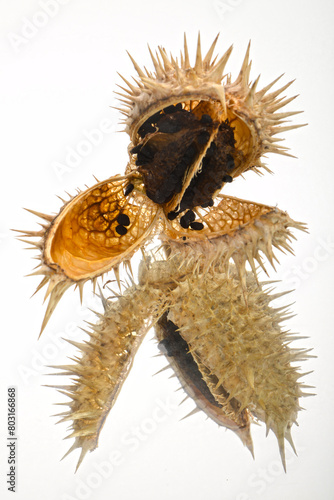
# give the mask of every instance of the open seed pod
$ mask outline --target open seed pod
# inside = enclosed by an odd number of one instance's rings
[[[31,232],[22,231],[24,236],[35,236],[40,238],[36,243],[27,242],[40,249],[40,262],[39,269],[31,274],[44,276],[36,291],[48,283],[45,299],[50,296],[41,331],[43,330],[62,295],[72,284],[79,287],[81,297],[85,282],[91,279],[95,285],[97,277],[113,269],[118,280],[118,267],[120,263],[130,266],[130,259],[133,254],[151,235],[157,224],[160,208],[144,195],[142,181],[133,178],[133,183],[126,177],[117,176],[99,183],[77,195],[64,204],[58,215],[54,217],[31,211],[48,222],[41,231]]]
[[[40,250],[40,266],[35,273],[44,276],[37,290],[48,283],[46,297],[50,296],[43,324],[42,331],[66,288],[74,284],[82,292],[84,283],[113,270],[119,283],[119,265],[123,262],[128,267],[131,284],[109,301],[102,297],[104,312],[84,343],[73,343],[81,352],[81,357],[74,358],[74,364],[57,367],[74,379],[71,386],[60,387],[71,399],[69,411],[62,414],[62,420],[73,422],[70,436],[76,440],[70,450],[81,448],[80,463],[87,452],[95,449],[104,422],[128,374],[140,343],[151,326],[155,326],[160,346],[188,395],[193,398],[196,406],[216,422],[234,431],[253,453],[250,425],[254,418],[261,420],[276,434],[284,467],[284,439],[292,444],[290,429],[296,421],[300,397],[305,395],[298,370],[293,363],[310,357],[304,349],[290,349],[289,344],[293,339],[280,325],[287,318],[285,309],[272,308],[270,303],[275,297],[257,279],[257,263],[265,270],[263,256],[274,266],[275,249],[291,252],[292,229],[305,230],[305,225],[292,220],[287,213],[273,207],[222,195],[223,186],[250,169],[258,173],[265,168],[263,157],[267,152],[289,155],[275,135],[302,125],[282,126],[288,117],[298,112],[280,112],[293,98],[279,97],[291,82],[276,91],[268,92],[278,79],[257,91],[258,79],[250,83],[249,46],[238,77],[234,81],[224,73],[231,48],[219,59],[213,57],[218,36],[203,59],[199,37],[194,67],[190,63],[186,38],[179,62],[160,47],[155,56],[150,50],[155,72],[143,71],[130,55],[139,77],[133,85],[122,77],[127,86],[121,95],[125,128],[130,137],[129,160],[125,173],[100,182],[67,201],[55,217],[33,212],[47,222],[40,231],[22,231],[25,237],[37,237],[38,241],[31,244]],[[131,276],[130,258],[139,249],[144,250],[137,284]],[[162,241],[161,252],[145,252],[145,246],[157,234]]]
[[[269,152],[287,155],[286,149],[277,143],[276,134],[301,126],[281,126],[285,119],[298,112],[277,112],[294,98],[279,97],[292,82],[273,92],[268,92],[278,79],[257,92],[258,77],[252,84],[249,80],[250,66],[248,47],[238,78],[232,82],[230,75],[224,75],[225,67],[231,52],[231,48],[219,59],[213,57],[217,36],[206,55],[202,57],[199,36],[195,64],[191,67],[186,39],[180,63],[160,47],[155,56],[150,50],[155,72],[144,72],[131,57],[139,78],[134,85],[125,80],[127,87],[121,95],[125,128],[131,139],[129,150],[130,160],[124,177],[117,176],[99,183],[66,202],[56,217],[36,213],[48,222],[41,231],[22,231],[24,236],[37,236],[40,240],[32,244],[41,250],[41,267],[34,273],[45,276],[37,289],[48,283],[47,294],[50,298],[42,328],[44,328],[56,305],[66,289],[73,284],[78,285],[81,294],[83,284],[113,269],[118,280],[118,267],[121,262],[128,264],[133,253],[155,234],[162,233],[170,238],[197,241],[224,235],[255,222],[258,217],[275,209],[246,201],[220,198],[215,206],[215,201],[224,185],[251,168],[257,172],[266,167],[262,161],[262,156]],[[265,240],[261,249],[271,247],[271,241]],[[250,252],[254,257],[259,250],[253,246]]]
[[[294,98],[284,99],[279,96],[292,82],[273,92],[267,93],[278,79],[257,92],[258,78],[252,83],[249,79],[251,65],[248,48],[238,77],[232,83],[230,75],[224,75],[225,67],[232,50],[228,49],[220,59],[212,58],[218,36],[203,59],[201,52],[200,36],[198,41],[195,65],[190,65],[186,37],[180,63],[172,55],[169,59],[165,50],[160,47],[155,56],[150,50],[155,72],[143,71],[131,57],[139,78],[136,87],[125,80],[129,88],[121,95],[126,107],[123,111],[125,127],[131,138],[131,144],[129,148],[130,160],[127,171],[137,171],[142,174],[147,196],[156,203],[162,205],[168,218],[173,218],[188,209],[203,205],[210,205],[224,185],[249,169],[257,171],[265,166],[261,159],[263,154],[271,152],[288,155],[286,148],[278,144],[277,134],[299,126],[280,126],[286,118],[299,112],[277,112]]]

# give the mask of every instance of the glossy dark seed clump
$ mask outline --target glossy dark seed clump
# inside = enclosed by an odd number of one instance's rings
[[[235,147],[235,143],[233,129],[227,120],[219,125],[209,114],[203,113],[200,118],[191,111],[184,110],[181,103],[169,106],[151,116],[140,128],[138,133],[142,141],[132,149],[131,153],[137,155],[135,162],[138,170],[143,176],[147,196],[157,204],[165,204],[171,201],[175,195],[181,192],[185,182],[190,184],[184,193],[177,211],[169,211],[168,216],[169,221],[175,219],[178,214],[198,206],[211,206],[214,194],[226,183],[232,182],[233,178]],[[189,228],[193,220],[188,220],[187,216],[181,216],[180,223],[183,228]],[[192,229],[198,230],[202,229],[200,223],[196,223]],[[200,168],[194,165],[199,162],[202,157]]]

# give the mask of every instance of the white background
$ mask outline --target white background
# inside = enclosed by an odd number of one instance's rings
[[[333,287],[334,234],[333,223],[333,68],[332,1],[272,0],[194,0],[144,1],[70,0],[56,3],[53,14],[43,14],[42,0],[18,0],[6,3],[2,0],[0,18],[1,78],[1,145],[0,150],[1,172],[1,316],[2,328],[0,414],[0,489],[2,498],[14,498],[6,489],[4,476],[8,471],[6,441],[6,387],[16,385],[18,393],[18,474],[16,499],[25,500],[40,498],[51,500],[96,499],[161,499],[260,500],[334,498],[333,475]],[[302,347],[313,347],[318,358],[304,363],[303,371],[315,370],[305,381],[316,386],[317,397],[303,399],[298,428],[292,430],[299,457],[287,451],[288,473],[282,471],[275,437],[271,434],[265,439],[265,426],[253,426],[255,462],[233,433],[220,428],[200,414],[179,422],[193,407],[191,401],[177,407],[183,396],[175,378],[169,379],[170,371],[151,377],[165,364],[163,358],[154,358],[158,347],[147,337],[139,352],[133,369],[102,431],[99,448],[87,457],[75,476],[74,472],[78,451],[59,462],[71,443],[63,440],[67,425],[55,426],[50,415],[66,409],[52,404],[66,400],[55,390],[41,386],[58,382],[57,377],[47,377],[48,365],[61,364],[76,351],[60,339],[64,336],[80,342],[85,334],[73,325],[84,326],[83,319],[93,319],[86,307],[100,307],[87,284],[83,308],[72,289],[63,298],[41,339],[37,340],[43,314],[42,291],[30,299],[39,279],[25,277],[38,262],[30,259],[34,251],[25,251],[9,228],[37,229],[36,218],[21,208],[26,207],[48,213],[57,212],[61,202],[55,197],[93,183],[93,174],[101,180],[124,170],[127,160],[128,136],[116,132],[120,114],[108,106],[117,105],[113,92],[120,81],[117,71],[128,77],[135,74],[125,50],[129,50],[140,64],[151,68],[146,42],[154,49],[159,43],[178,56],[186,31],[193,61],[198,29],[201,33],[204,54],[217,33],[221,33],[216,50],[221,54],[234,42],[234,50],[227,69],[236,77],[249,39],[252,43],[252,80],[260,73],[263,86],[285,71],[282,83],[297,78],[287,95],[301,94],[291,108],[306,111],[293,122],[309,122],[308,127],[286,133],[286,144],[299,159],[270,155],[267,162],[276,175],[259,177],[251,173],[233,183],[227,192],[287,210],[294,219],[308,223],[310,234],[300,233],[294,246],[296,257],[279,255],[281,265],[272,279],[282,279],[279,290],[296,288],[287,300],[296,301],[292,310],[298,314],[289,323],[289,328],[311,338],[299,342]],[[62,175],[56,174],[55,164],[64,163],[69,150],[78,148],[86,133],[100,127],[102,120],[109,120],[110,131],[103,133],[103,141]],[[111,471],[114,458],[119,457]]]

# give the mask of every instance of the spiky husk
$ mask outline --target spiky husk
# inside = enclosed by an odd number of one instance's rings
[[[68,341],[81,351],[82,357],[75,357],[76,364],[57,366],[53,367],[61,370],[61,374],[74,377],[74,384],[69,386],[54,386],[71,399],[69,410],[57,415],[62,416],[61,422],[72,420],[72,431],[68,438],[75,438],[75,442],[66,455],[77,448],[82,448],[77,467],[79,466],[87,452],[96,449],[98,442],[98,438],[106,418],[116,399],[131,368],[135,354],[145,335],[152,325],[152,320],[163,313],[164,301],[162,291],[148,286],[133,285],[116,300],[108,301],[102,297],[104,308],[104,314],[99,316],[100,320],[97,325],[91,325],[91,330],[86,332],[89,336],[89,340],[82,343]]]
[[[234,431],[252,452],[250,425],[254,417],[264,421],[277,437],[284,467],[284,438],[293,445],[289,429],[296,420],[299,405],[298,400],[303,394],[299,371],[291,363],[308,357],[307,351],[290,349],[288,345],[292,338],[279,324],[287,318],[283,310],[275,309],[269,303],[276,297],[258,283],[256,263],[264,269],[262,255],[274,266],[274,249],[291,251],[291,228],[305,230],[305,226],[276,208],[220,195],[223,185],[248,170],[268,169],[262,162],[263,155],[269,152],[290,156],[274,136],[302,125],[281,126],[294,112],[278,112],[295,98],[279,97],[292,82],[273,92],[269,92],[278,79],[257,92],[258,79],[250,83],[249,45],[238,77],[234,81],[224,72],[231,48],[219,59],[212,59],[218,36],[203,59],[199,37],[195,65],[191,67],[186,39],[180,63],[161,48],[155,57],[150,50],[155,72],[143,71],[130,55],[139,77],[134,86],[122,77],[128,87],[121,96],[125,127],[132,141],[128,149],[130,157],[125,176],[118,176],[99,183],[65,202],[57,217],[32,212],[48,222],[38,231],[22,231],[24,237],[38,237],[31,245],[40,251],[40,267],[35,273],[44,276],[37,290],[48,284],[46,295],[49,299],[42,331],[66,288],[74,284],[81,292],[85,283],[112,269],[119,284],[119,266],[122,262],[130,269],[129,259],[140,247],[145,254],[139,270],[139,283],[131,285],[116,301],[103,301],[106,310],[89,334],[91,340],[81,344],[73,343],[83,353],[73,364],[60,367],[63,374],[74,376],[74,385],[61,388],[72,400],[61,421],[72,420],[73,449],[82,448],[78,466],[86,453],[96,447],[102,426],[132,365],[133,358],[147,330],[155,323],[158,340],[163,341],[171,328],[183,339],[206,388],[201,391],[176,355],[169,360],[185,390],[208,416],[220,424]],[[167,109],[171,104],[175,113],[187,115],[184,128],[175,141],[174,131],[156,125],[161,120],[170,125]],[[156,233],[162,238],[164,254],[146,253],[145,246]],[[155,147],[161,163],[159,169],[137,156],[148,152],[147,144]],[[188,145],[195,147],[195,156],[183,163]],[[187,225],[182,214],[187,209],[195,219]],[[215,159],[209,170],[206,162],[210,148]],[[176,143],[173,169],[170,155]],[[147,121],[149,129],[141,133],[140,128]],[[214,145],[218,150],[217,157],[211,150]],[[155,113],[157,122],[149,122]],[[248,262],[252,271],[245,270]]]
[[[48,284],[45,298],[49,299],[41,330],[43,331],[57,304],[67,289],[73,285],[79,288],[81,298],[85,282],[91,280],[95,284],[96,278],[113,269],[117,280],[121,262],[129,267],[129,261],[134,252],[147,243],[154,234],[161,233],[171,239],[197,242],[226,235],[224,251],[228,260],[237,245],[243,246],[245,254],[254,271],[254,258],[262,265],[258,250],[262,250],[272,263],[273,255],[263,247],[261,233],[263,229],[262,216],[275,210],[270,207],[222,196],[221,202],[217,191],[211,195],[218,200],[215,206],[205,209],[200,206],[194,208],[201,230],[195,231],[180,224],[181,214],[172,222],[168,217],[168,211],[176,208],[191,181],[201,169],[201,160],[215,136],[216,130],[198,158],[185,177],[181,192],[175,194],[170,202],[159,205],[147,197],[143,178],[135,164],[136,155],[131,154],[126,176],[117,176],[98,183],[65,202],[56,217],[34,212],[48,222],[41,231],[21,231],[24,237],[36,236],[38,240],[30,244],[40,250],[40,267],[32,274],[44,276],[36,291]],[[263,165],[261,161],[262,155],[269,152],[286,154],[285,149],[276,144],[276,134],[298,126],[280,127],[287,117],[296,112],[280,113],[276,112],[291,100],[279,97],[289,84],[276,91],[268,93],[277,80],[256,92],[257,81],[249,83],[250,64],[248,47],[238,78],[232,83],[230,76],[224,77],[224,69],[231,52],[231,47],[218,61],[213,55],[218,37],[216,37],[206,56],[202,57],[200,37],[198,41],[195,65],[191,66],[186,38],[180,64],[174,57],[168,58],[165,50],[161,48],[156,56],[150,51],[155,71],[144,73],[131,57],[140,79],[135,86],[126,81],[128,88],[121,101],[126,106],[126,130],[129,134],[132,142],[129,148],[141,141],[137,133],[142,123],[156,112],[172,103],[181,103],[195,113],[192,104],[201,108],[199,116],[210,112],[218,124],[227,119],[232,123],[236,142],[236,150],[241,154],[242,160],[231,173],[232,178],[251,168],[256,170]],[[116,232],[116,223],[117,215],[123,212],[130,217],[131,223],[123,235]],[[251,245],[243,240],[242,231],[246,224],[253,224],[252,241]],[[131,193],[126,194],[127,185],[135,186]]]
[[[172,305],[168,317],[179,329],[180,334],[189,346],[189,351],[195,360],[213,396],[220,402],[226,404],[233,399],[239,402],[239,409],[234,416],[235,420],[246,408],[254,416],[265,422],[268,430],[273,430],[278,440],[282,461],[285,468],[284,438],[291,442],[290,428],[296,421],[299,405],[298,400],[302,393],[302,386],[297,380],[302,376],[291,363],[300,361],[308,356],[304,349],[289,349],[290,334],[280,327],[282,322],[289,317],[285,308],[274,309],[268,305],[276,296],[271,296],[257,284],[252,273],[246,273],[245,281],[247,304],[244,299],[245,293],[235,269],[230,266],[229,276],[218,271],[201,274],[188,274],[173,292]],[[228,398],[222,397],[222,389]]]
[[[63,205],[56,216],[47,215],[33,210],[27,210],[49,223],[42,225],[42,231],[19,231],[24,238],[29,237],[37,238],[37,241],[20,240],[39,250],[37,270],[29,275],[44,276],[35,293],[48,284],[44,300],[49,299],[41,329],[41,334],[64,293],[72,285],[78,287],[82,301],[84,283],[91,280],[95,289],[97,278],[112,270],[115,274],[115,278],[119,281],[119,267],[121,263],[131,271],[130,258],[154,233],[159,228],[160,209],[142,194],[142,183],[137,179],[131,177],[137,188],[126,196],[124,192],[129,183],[127,177],[115,176],[78,193],[67,201],[63,200]],[[120,213],[131,216],[131,227],[122,237],[117,232],[117,218]]]
[[[104,301],[105,311],[97,325],[92,327],[89,343],[74,345],[84,352],[76,365],[59,367],[65,374],[77,376],[76,383],[65,391],[73,400],[63,420],[73,420],[73,433],[68,437],[75,437],[75,442],[71,449],[82,448],[79,464],[87,451],[95,448],[102,425],[131,367],[134,356],[143,337],[150,327],[158,322],[157,331],[158,340],[162,340],[161,319],[164,314],[176,325],[182,338],[187,342],[189,349],[211,394],[221,407],[210,406],[203,396],[197,394],[187,373],[180,370],[176,360],[170,360],[185,390],[194,400],[197,406],[218,423],[234,431],[253,453],[250,425],[254,417],[266,422],[267,430],[272,429],[277,437],[284,467],[284,437],[292,444],[290,429],[296,419],[299,408],[298,399],[303,395],[302,386],[298,381],[301,375],[291,363],[307,358],[308,354],[303,349],[289,349],[290,334],[281,328],[280,323],[288,318],[284,308],[274,309],[269,303],[282,294],[272,295],[259,284],[254,273],[245,269],[245,253],[243,245],[235,245],[234,265],[230,259],[231,255],[224,255],[209,241],[194,245],[178,245],[170,239],[169,244],[165,242],[160,252],[145,253],[139,268],[139,283],[131,286],[116,300]],[[297,225],[281,212],[282,221],[278,221],[275,212],[276,231],[270,218],[268,231],[260,232],[263,248],[269,249],[277,237],[282,245],[290,234],[287,227]],[[248,247],[254,242],[253,252],[258,252],[258,240],[250,237],[245,241]],[[214,242],[224,248],[224,236]],[[255,229],[250,225],[249,237]],[[289,219],[290,224],[283,225]]]
[[[283,139],[275,138],[278,134],[304,125],[281,126],[287,118],[301,112],[297,111],[278,112],[283,107],[292,101],[296,96],[287,99],[280,96],[293,82],[291,81],[275,91],[269,92],[282,75],[257,92],[259,77],[254,81],[250,82],[250,43],[247,50],[238,76],[233,82],[230,75],[224,73],[226,64],[232,52],[232,45],[220,59],[212,59],[218,38],[216,37],[206,55],[202,57],[201,41],[199,34],[194,67],[191,65],[186,37],[184,37],[184,48],[180,62],[173,56],[168,57],[166,50],[159,46],[155,56],[149,48],[155,72],[141,69],[134,59],[130,56],[139,78],[134,86],[120,74],[128,88],[121,87],[126,93],[119,93],[122,108],[118,108],[124,115],[125,131],[129,134],[133,144],[137,145],[140,139],[137,134],[140,127],[148,118],[167,106],[174,104],[207,101],[213,103],[216,108],[222,107],[221,120],[228,119],[233,122],[238,149],[244,150],[245,157],[234,177],[251,168],[256,170],[261,167],[265,167],[261,160],[262,155],[270,152],[290,156],[287,148],[277,144]],[[131,161],[128,170],[132,170]]]

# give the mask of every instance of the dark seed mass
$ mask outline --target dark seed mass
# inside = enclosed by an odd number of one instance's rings
[[[179,132],[182,128],[182,126],[177,120],[173,120],[172,117],[166,116],[159,122],[159,132],[163,133],[172,134]]]
[[[180,219],[180,224],[183,228],[187,229],[195,219],[195,213],[191,210],[190,210],[184,214]]]
[[[201,114],[185,110],[181,103],[167,107],[151,116],[139,129],[139,135],[142,139],[148,134],[152,134],[145,138],[145,143],[137,145],[130,152],[137,155],[136,164],[138,171],[142,174],[147,196],[157,204],[164,204],[172,200],[174,196],[181,192],[185,182],[189,184],[183,195],[178,210],[178,214],[198,206],[211,206],[215,193],[221,189],[224,183],[233,181],[231,175],[235,168],[235,142],[233,129],[230,125],[228,119],[220,124],[217,131],[218,122],[214,122],[211,116],[206,113]],[[183,215],[180,221],[181,227],[188,228],[194,220],[189,220]],[[193,165],[202,157],[200,169],[196,168],[195,175]],[[174,210],[167,215],[169,220],[175,219],[176,214]]]

